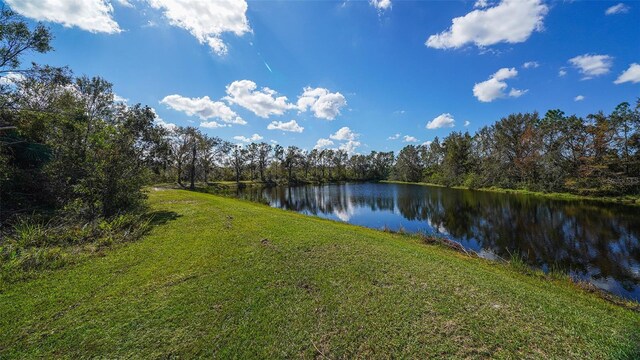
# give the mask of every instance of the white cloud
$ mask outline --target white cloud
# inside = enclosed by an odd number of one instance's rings
[[[397,133],[393,135],[389,137],[388,136],[388,140],[396,140],[400,138],[401,134]]]
[[[123,97],[116,94],[114,94],[113,97],[114,102],[123,103],[128,103],[129,99]]]
[[[115,0],[117,1],[115,2],[124,7],[134,8],[134,5],[128,0]]]
[[[526,69],[532,68],[536,68],[539,67],[539,63],[535,61],[528,61],[530,62],[525,62],[522,67]]]
[[[348,127],[341,127],[335,134],[331,134],[330,137],[331,139],[341,141],[348,141],[355,140],[358,136],[359,135],[355,133]]]
[[[508,94],[505,91],[509,85],[504,81],[517,76],[518,72],[515,68],[500,68],[497,72],[490,76],[488,80],[475,84],[473,88],[473,94],[480,102],[490,102],[498,98],[501,98],[506,96],[515,97],[519,97],[529,90],[520,90],[512,88]]]
[[[0,85],[9,86],[11,85],[15,85],[21,81],[25,79],[24,75],[14,72],[8,72],[7,74],[1,77],[0,78]]]
[[[380,11],[391,9],[392,5],[392,4],[391,0],[369,0],[369,3],[374,7]]]
[[[628,6],[623,3],[618,4],[610,7],[606,9],[605,14],[607,15],[611,15],[623,13],[627,13],[630,9]]]
[[[263,139],[263,137],[257,134],[253,134],[252,136],[248,138],[244,136],[234,136],[233,139],[247,143],[251,142],[255,142]]]
[[[165,121],[159,116],[154,108],[151,108],[151,110],[155,116],[154,123],[168,130],[172,131],[176,129],[178,126],[172,123],[169,123]]]
[[[621,84],[626,82],[639,83],[640,81],[640,64],[636,63],[632,63],[627,70],[620,74],[618,78],[613,82],[616,84]]]
[[[418,142],[419,140],[413,136],[405,135],[403,138],[403,142],[412,143]]]
[[[448,127],[453,127],[455,126],[455,122],[454,118],[451,114],[447,113],[443,113],[435,118],[426,125],[427,130],[428,129],[436,129]]]
[[[604,75],[609,72],[613,62],[613,57],[606,55],[584,54],[570,59],[569,62],[576,68],[584,75],[583,79],[590,79],[596,76]]]
[[[426,141],[421,144],[423,146],[430,146],[432,143],[432,141]]]
[[[220,37],[224,33],[232,33],[239,36],[251,31],[246,14],[248,6],[246,0],[218,0],[214,1],[206,0],[147,0],[152,7],[163,11],[170,24],[187,30],[202,44],[208,44],[217,55],[225,55],[228,51],[227,46]]]
[[[559,78],[560,77],[564,77],[567,73],[568,72],[564,69],[560,69],[558,73]]]
[[[574,100],[575,101],[582,101],[586,98],[582,95],[579,95],[575,97]]]
[[[296,121],[297,120],[292,120],[288,122],[275,121],[271,122],[267,127],[268,130],[280,130],[289,132],[293,132],[302,133],[305,127],[301,127]]]
[[[523,90],[512,88],[511,88],[509,92],[509,96],[512,97],[516,97],[516,98],[521,96],[528,92],[528,89]]]
[[[24,16],[35,20],[52,22],[61,24],[66,27],[77,27],[84,30],[96,33],[100,32],[105,33],[118,33],[122,31],[117,23],[112,17],[113,7],[108,1],[102,0],[51,0],[47,1],[37,0],[7,0],[6,3],[16,12]]]
[[[191,116],[197,115],[202,120],[208,120],[212,118],[216,118],[226,123],[244,125],[248,123],[239,116],[224,103],[220,101],[213,101],[207,96],[199,98],[190,98],[175,94],[164,97],[160,102],[168,107]],[[215,122],[209,122],[207,127],[213,127]]]
[[[253,81],[247,80],[241,80],[233,82],[226,87],[226,93],[229,95],[223,98],[225,100],[243,107],[260,117],[267,118],[271,115],[282,115],[286,110],[290,109],[294,106],[289,104],[286,96],[277,96],[277,92],[266,87],[256,91],[257,85]]]
[[[470,122],[469,121],[465,121],[463,125],[464,127],[468,127],[470,124]]]
[[[347,154],[352,155],[356,152],[357,148],[362,144],[358,141],[354,140],[350,140],[340,145],[339,150],[344,150]]]
[[[480,47],[492,45],[502,42],[513,43],[518,43],[526,41],[534,31],[541,31],[543,27],[543,20],[548,11],[548,7],[540,0],[503,0],[498,5],[484,9],[477,9],[461,17],[454,18],[449,29],[441,33],[430,36],[426,42],[427,47],[439,49],[459,48],[467,44],[472,43]]]
[[[221,124],[216,121],[202,121],[199,126],[205,128],[210,128],[210,129],[226,127],[230,125],[225,124]]]
[[[345,97],[340,92],[332,93],[327,89],[323,88],[317,88],[305,87],[302,95],[298,98],[297,105],[299,111],[303,112],[310,108],[314,113],[314,117],[330,120],[332,120],[340,114],[340,109],[347,104]]]
[[[315,149],[319,149],[328,147],[334,145],[334,142],[328,139],[321,138],[320,140],[319,138],[314,148]]]
[[[474,8],[484,8],[490,5],[487,0],[477,0],[474,4]]]

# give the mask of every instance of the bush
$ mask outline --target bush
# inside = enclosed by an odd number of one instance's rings
[[[31,277],[41,271],[58,269],[108,247],[118,244],[137,240],[151,228],[151,217],[144,214],[133,214],[129,213],[87,223],[68,217],[53,217],[49,219],[44,219],[40,216],[23,216],[14,221],[11,229],[2,234],[0,238],[0,284],[11,282]]]

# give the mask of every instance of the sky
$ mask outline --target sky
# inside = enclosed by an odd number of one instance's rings
[[[305,148],[341,148],[353,154],[397,150],[408,144],[423,144],[454,131],[473,132],[511,113],[562,109],[566,113],[582,116],[602,110],[607,113],[622,101],[634,102],[640,95],[640,2],[515,0],[429,1],[374,0],[368,1],[121,0],[4,0],[4,4],[33,22],[40,21],[52,28],[54,52],[31,55],[24,60],[59,66],[68,65],[77,75],[100,76],[113,83],[117,98],[130,104],[141,103],[154,108],[162,126],[195,126],[205,133],[237,143],[262,141]]]

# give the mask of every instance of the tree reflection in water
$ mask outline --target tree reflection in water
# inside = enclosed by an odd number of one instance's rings
[[[240,192],[241,197],[270,204],[271,206],[375,228],[387,227],[396,231],[401,227],[411,232],[424,231],[442,234],[477,252],[507,257],[517,253],[530,264],[545,270],[554,267],[570,272],[574,276],[591,281],[594,285],[624,297],[640,300],[640,211],[635,207],[589,201],[552,200],[540,197],[400,184],[368,184],[337,184],[318,186],[280,187],[261,189],[248,187]]]

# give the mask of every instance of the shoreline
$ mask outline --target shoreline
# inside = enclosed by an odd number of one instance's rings
[[[629,195],[616,197],[606,196],[599,197],[571,194],[572,193],[539,192],[521,189],[509,189],[493,187],[487,188],[475,188],[475,189],[462,186],[457,186],[449,187],[444,185],[431,183],[419,182],[407,182],[392,180],[380,180],[379,183],[414,185],[447,188],[451,189],[490,192],[505,194],[534,196],[557,200],[583,200],[631,206],[640,206],[640,196]]]

